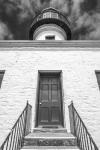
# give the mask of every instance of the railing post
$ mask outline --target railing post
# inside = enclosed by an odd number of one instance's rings
[[[69,108],[69,112],[70,124],[70,129],[72,134],[75,135],[76,133],[75,132],[75,128],[74,117],[73,106],[73,102],[71,102],[71,104],[67,107]]]
[[[28,101],[27,103],[27,109],[26,120],[25,131],[25,135],[26,137],[27,133],[28,135],[31,129],[31,119],[32,115],[31,112],[32,114],[31,109],[32,108],[31,105],[28,104]]]

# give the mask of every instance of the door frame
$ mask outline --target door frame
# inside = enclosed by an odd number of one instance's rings
[[[39,92],[40,82],[40,78],[41,74],[46,75],[49,73],[55,75],[53,74],[58,75],[59,75],[60,79],[61,93],[61,106],[62,120],[62,127],[64,127],[64,117],[63,104],[63,93],[62,89],[63,91],[62,84],[62,70],[38,70],[38,76],[37,85],[36,98],[36,105],[35,109],[36,107],[35,111],[36,109],[35,118],[35,127],[38,127],[38,116],[39,102]]]

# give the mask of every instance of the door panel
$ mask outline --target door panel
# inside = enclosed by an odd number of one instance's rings
[[[51,112],[51,121],[54,122],[59,123],[60,118],[58,117],[60,116],[59,112],[60,112],[58,107],[52,107]]]
[[[60,76],[52,75],[50,75],[45,76],[47,75],[42,76],[44,75],[40,76],[39,88],[39,92],[38,109],[37,117],[38,119],[38,125],[62,125],[62,106],[61,101],[62,103],[61,91]]]
[[[52,102],[56,102],[60,99],[58,99],[58,94],[59,90],[58,89],[58,85],[56,84],[52,84],[51,87],[51,98]]]
[[[49,122],[48,117],[49,119],[49,109],[45,107],[41,107],[43,108],[40,108],[40,112],[39,117],[40,120],[38,120],[42,123]]]
[[[46,84],[41,84],[40,87],[40,102],[48,102],[49,100],[49,86]]]

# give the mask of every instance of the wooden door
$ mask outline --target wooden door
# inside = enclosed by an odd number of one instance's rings
[[[44,75],[46,76],[40,76],[39,89],[39,93],[38,110],[38,125],[49,126],[58,125],[62,125],[63,118],[62,111],[62,103],[61,90],[60,75],[59,76],[53,75],[46,75],[48,76]]]

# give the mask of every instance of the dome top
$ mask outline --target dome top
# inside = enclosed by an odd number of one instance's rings
[[[43,9],[42,12],[47,11],[53,11],[58,12],[58,10],[52,7],[50,7]]]
[[[68,16],[67,18],[60,12],[54,8],[50,7],[48,8],[47,8],[41,11],[41,13],[35,17],[31,26],[29,33],[29,39],[31,40],[33,39],[33,35],[36,29],[40,26],[46,24],[55,24],[59,26],[64,29],[67,35],[69,41],[71,38],[71,34],[70,23],[68,19]]]

